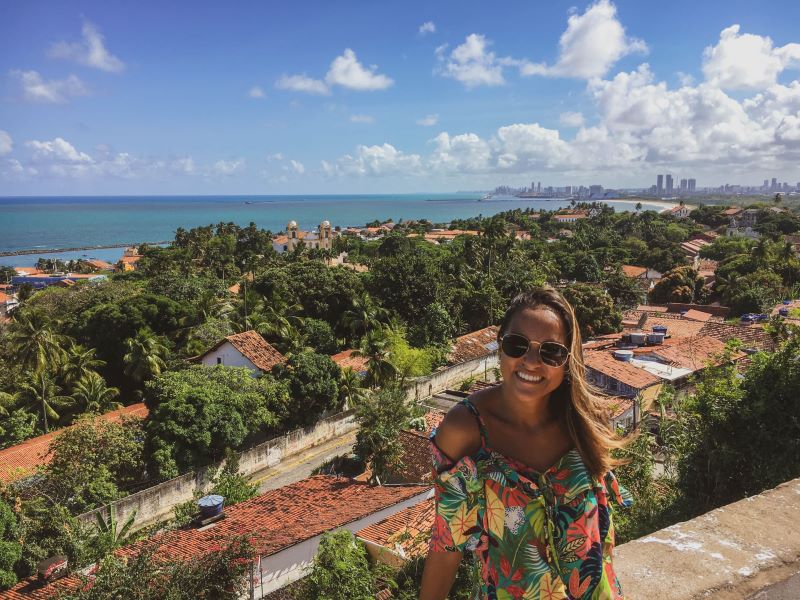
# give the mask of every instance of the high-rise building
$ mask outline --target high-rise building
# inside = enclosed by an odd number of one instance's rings
[[[778,187],[777,178],[773,177],[771,181],[771,189],[774,190]]]
[[[666,177],[666,192],[670,195],[673,191],[674,187],[673,182],[673,178],[671,174],[667,174]]]
[[[763,183],[763,189],[766,190],[769,188],[769,180],[767,179],[765,179]]]
[[[538,182],[536,192],[537,190],[537,193],[541,192],[541,182]]]
[[[696,191],[696,180],[693,178],[689,178],[687,184],[688,182],[688,191],[692,192]]]
[[[687,191],[688,187],[687,186],[687,178],[686,180],[685,178],[680,180],[680,190],[683,191]]]
[[[663,191],[664,187],[663,185],[664,181],[663,175],[659,174],[658,176],[657,174],[657,181],[656,188],[658,193],[660,193]]]

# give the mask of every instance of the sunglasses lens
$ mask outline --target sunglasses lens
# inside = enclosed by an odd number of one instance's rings
[[[501,349],[506,355],[512,358],[520,358],[527,352],[529,344],[528,340],[522,336],[514,334],[508,334],[503,337],[501,341]]]
[[[559,367],[563,365],[567,360],[569,353],[568,349],[564,346],[555,342],[544,342],[540,348],[540,355],[542,362],[550,366]]]

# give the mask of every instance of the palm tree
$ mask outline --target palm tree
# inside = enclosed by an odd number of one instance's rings
[[[339,396],[341,404],[347,409],[355,408],[360,405],[363,400],[366,396],[366,391],[362,386],[362,377],[350,367],[346,367],[342,371],[339,381]]]
[[[361,347],[353,351],[353,356],[359,356],[368,358],[368,370],[365,383],[374,388],[383,386],[397,375],[397,368],[391,361],[391,352],[388,338],[383,329],[379,328],[369,331],[362,341]]]
[[[345,329],[349,331],[353,335],[353,339],[358,339],[371,330],[380,328],[384,324],[388,322],[390,314],[387,310],[379,306],[367,295],[353,298],[351,308],[344,312],[342,316],[342,322]]]
[[[25,367],[37,373],[48,367],[54,367],[60,364],[66,355],[63,348],[67,341],[67,337],[53,332],[48,325],[29,315],[24,314],[13,322],[10,328],[9,345],[16,360]]]
[[[759,266],[763,266],[769,257],[771,248],[771,242],[766,238],[761,238],[756,245],[752,248],[751,253],[752,256],[756,261]]]
[[[61,389],[47,372],[43,369],[36,373],[31,381],[20,386],[27,409],[41,410],[44,432],[49,432],[49,421],[57,422],[61,417],[58,411],[69,408],[74,404],[74,400],[69,396],[60,395]]]
[[[95,349],[88,349],[81,345],[73,343],[66,353],[66,361],[63,363],[60,374],[65,384],[72,385],[89,374],[94,372],[98,369],[104,367],[106,362],[96,357],[96,353]]]
[[[140,384],[159,375],[166,367],[165,359],[168,355],[169,351],[158,336],[148,329],[140,329],[135,337],[125,340],[127,351],[123,358],[124,368],[124,373]]]
[[[95,372],[89,372],[76,382],[73,392],[73,397],[82,407],[82,412],[89,412],[102,413],[122,407],[121,403],[113,401],[119,396],[119,389],[112,387],[108,387],[105,381],[100,375]]]

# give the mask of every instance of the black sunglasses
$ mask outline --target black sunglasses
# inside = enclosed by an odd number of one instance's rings
[[[500,346],[504,354],[512,358],[521,358],[528,352],[531,344],[539,344],[539,356],[543,364],[553,367],[561,367],[567,362],[570,353],[567,347],[559,343],[551,341],[541,342],[532,341],[520,334],[515,334],[511,333],[503,336],[500,341]]]

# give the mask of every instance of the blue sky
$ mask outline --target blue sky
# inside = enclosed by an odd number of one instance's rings
[[[646,186],[661,172],[698,179],[698,186],[735,182],[754,184],[773,176],[795,183],[800,179],[800,3],[793,1],[599,1],[583,2],[506,1],[501,4],[468,0],[437,2],[186,2],[27,2],[5,2],[0,14],[0,195],[404,192],[479,189],[508,184]]]

